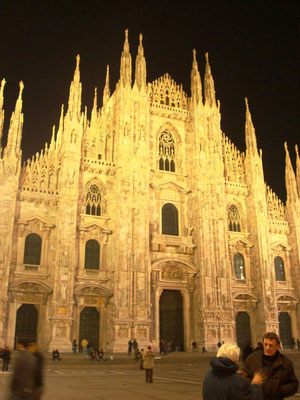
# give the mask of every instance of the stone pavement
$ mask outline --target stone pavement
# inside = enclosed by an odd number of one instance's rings
[[[42,400],[112,400],[116,399],[129,400],[201,400],[203,378],[209,367],[209,358],[215,354],[185,353],[174,353],[161,359],[157,359],[154,372],[154,384],[145,384],[144,371],[138,370],[138,363],[126,355],[114,354],[114,360],[96,363],[92,363],[84,356],[73,358],[69,355],[63,355],[62,362],[53,364],[51,359],[47,356],[45,372],[45,394]],[[0,400],[6,400],[6,390],[11,374],[0,373]],[[288,353],[287,355],[293,360],[298,378],[300,375],[300,353]],[[292,400],[300,400],[300,393],[290,398]]]

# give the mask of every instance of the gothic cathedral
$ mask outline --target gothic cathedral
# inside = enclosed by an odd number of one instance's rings
[[[265,330],[279,332],[284,347],[291,347],[292,338],[300,338],[300,222],[300,158],[296,147],[296,174],[293,169],[286,143],[286,178],[287,201],[285,206],[265,183],[261,152],[257,147],[255,132],[247,100],[245,130],[246,151],[242,154],[221,130],[220,103],[216,101],[214,83],[207,54],[203,89],[194,50],[191,77],[191,98],[167,73],[151,83],[146,80],[146,65],[141,34],[135,64],[135,77],[132,83],[132,61],[127,30],[120,64],[120,78],[112,95],[109,86],[109,67],[106,76],[102,107],[98,107],[96,90],[90,117],[81,105],[81,85],[78,55],[67,108],[62,107],[58,130],[54,126],[50,144],[21,166],[21,143],[23,122],[22,105],[23,82],[10,122],[6,146],[0,149],[0,345],[7,344],[13,347],[19,338],[27,338],[40,344],[43,350],[71,351],[72,340],[90,339],[95,347],[117,352],[127,351],[128,340],[135,337],[141,346],[151,344],[157,351],[161,339],[172,341],[177,349],[190,351],[192,341],[203,343],[212,350],[220,340],[237,342],[241,346],[245,340],[260,341]],[[4,112],[3,106],[5,79],[0,87],[0,140],[3,134]]]

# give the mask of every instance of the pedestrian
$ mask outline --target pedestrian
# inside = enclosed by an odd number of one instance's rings
[[[138,343],[135,337],[132,343],[133,357],[135,357],[136,351],[138,348]]]
[[[94,350],[92,341],[91,340],[90,338],[88,341],[87,347],[87,351],[88,355],[91,355],[91,352]]]
[[[292,337],[291,340],[291,349],[295,351],[296,351],[296,341],[294,337]]]
[[[197,342],[193,341],[192,344],[192,351],[194,351],[192,352],[197,351]]]
[[[202,353],[203,353],[207,352],[207,348],[206,350],[205,345],[203,345],[202,349]]]
[[[217,344],[217,347],[220,348],[222,344],[221,345],[220,339]]]
[[[14,370],[10,387],[12,395],[10,399],[13,400],[33,400],[33,395],[36,383],[37,361],[35,357],[32,353],[28,351],[29,342],[24,339],[17,344],[17,355],[14,366]]]
[[[1,355],[2,361],[2,371],[8,371],[8,367],[10,362],[11,356],[11,352],[9,348],[10,347],[6,345],[3,350]]]
[[[140,361],[139,368],[140,370],[144,370],[143,363],[144,349],[141,349],[140,353],[141,357],[140,355]]]
[[[32,400],[40,400],[42,396],[43,390],[43,375],[44,363],[44,359],[39,349],[39,345],[35,343],[31,343],[29,347],[29,351],[33,354],[36,359],[37,367],[35,373],[35,386],[33,392]]]
[[[235,344],[228,343],[221,345],[216,356],[210,360],[211,370],[206,373],[203,384],[203,400],[223,400],[227,399],[234,400],[262,400],[262,391],[260,386],[263,382],[262,375],[258,373],[254,376],[251,385],[237,372],[239,368],[237,363],[239,358],[240,350]]]
[[[145,370],[146,383],[153,383],[153,376],[154,360],[155,356],[150,345],[149,347],[148,345],[147,349],[148,350],[144,352],[143,359],[143,366]]]
[[[253,344],[249,341],[248,341],[243,348],[242,353],[242,358],[244,362],[245,362],[245,361],[249,355],[253,353]]]
[[[92,350],[90,352],[90,357],[92,362],[94,362],[96,359],[97,355],[96,351],[92,348]]]
[[[53,349],[52,353],[52,357],[54,363],[56,360],[61,361],[59,350],[56,348],[57,349]]]
[[[160,350],[160,355],[164,355],[164,341],[165,340],[161,339],[159,344]]]
[[[128,355],[130,356],[132,351],[133,341],[130,339],[128,342]]]
[[[265,379],[262,387],[265,400],[266,399],[277,400],[281,400],[286,397],[292,396],[298,391],[298,380],[295,375],[293,363],[286,356],[279,352],[280,346],[280,338],[275,332],[267,332],[263,338],[263,350],[255,352],[248,357],[241,372],[242,372],[245,377],[252,379],[254,375],[257,371],[263,370],[266,378]]]
[[[297,338],[296,342],[297,340],[297,344],[298,352],[300,351],[300,340]]]
[[[87,348],[88,342],[86,338],[84,337],[81,342],[81,345],[83,354],[87,355]]]
[[[76,356],[77,348],[77,341],[75,338],[72,343],[72,352],[73,356]]]

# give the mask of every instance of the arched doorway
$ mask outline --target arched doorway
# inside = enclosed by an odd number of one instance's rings
[[[280,339],[284,348],[292,348],[292,343],[291,338],[292,340],[291,324],[291,320],[289,314],[286,312],[280,312],[278,317],[279,325],[279,331]]]
[[[34,304],[22,304],[20,308],[18,309],[17,314],[16,320],[15,339],[15,347],[19,340],[27,340],[33,343],[37,343],[37,335],[38,315],[38,311]]]
[[[100,319],[100,315],[96,307],[85,307],[80,314],[80,321],[79,340],[80,350],[82,350],[81,346],[81,342],[83,338],[91,341],[95,350],[99,348],[99,333]]]
[[[183,299],[181,294],[179,290],[163,290],[160,300],[160,340],[168,341],[172,341],[177,349],[183,351],[184,349],[184,339],[183,316]]]
[[[247,342],[251,342],[251,333],[250,322],[250,318],[247,312],[238,312],[236,316],[236,333],[237,343],[240,348],[243,348],[246,344]]]

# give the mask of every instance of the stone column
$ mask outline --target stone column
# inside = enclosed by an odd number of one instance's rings
[[[183,296],[183,311],[184,331],[184,346],[186,351],[191,351],[190,334],[190,295],[188,290],[186,289],[185,289],[180,291],[182,296]]]

